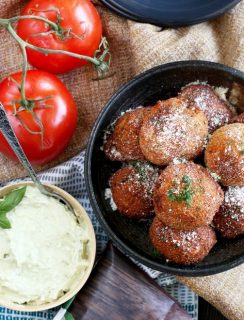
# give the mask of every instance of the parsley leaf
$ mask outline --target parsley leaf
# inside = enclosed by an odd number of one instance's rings
[[[191,184],[192,180],[190,177],[185,175],[185,176],[182,177],[182,182],[183,186],[181,191],[177,192],[177,189],[173,188],[169,190],[167,195],[169,199],[169,200],[174,201],[181,202],[181,201],[185,202],[188,207],[190,207],[191,203],[193,198],[194,192],[191,188]]]

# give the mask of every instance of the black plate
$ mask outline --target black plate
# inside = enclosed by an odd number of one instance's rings
[[[119,116],[121,112],[142,105],[153,105],[158,99],[165,99],[177,95],[181,87],[191,82],[199,80],[206,81],[210,84],[216,86],[223,86],[231,89],[234,83],[242,85],[244,94],[244,73],[220,64],[203,61],[186,61],[167,64],[156,67],[138,76],[119,89],[112,97],[100,114],[95,124],[89,140],[86,155],[85,172],[87,188],[92,206],[100,222],[117,247],[123,252],[127,254],[148,266],[160,271],[165,271],[174,274],[189,276],[197,276],[208,275],[224,271],[234,267],[244,262],[244,237],[233,240],[220,240],[210,253],[201,263],[190,266],[184,266],[172,263],[166,263],[165,259],[153,256],[153,250],[148,238],[148,231],[149,223],[144,221],[138,221],[130,220],[116,212],[112,211],[108,200],[105,199],[105,190],[108,186],[108,181],[111,175],[120,167],[120,163],[108,161],[101,150],[104,132],[109,124]]]
[[[130,19],[143,22],[150,23],[161,26],[177,26],[190,25],[209,20],[224,13],[236,5],[241,0],[101,0],[106,6],[123,16]]]

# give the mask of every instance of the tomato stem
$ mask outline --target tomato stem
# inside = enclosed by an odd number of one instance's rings
[[[21,81],[21,85],[17,84],[21,97],[19,101],[13,101],[14,115],[18,118],[21,123],[30,133],[35,134],[41,134],[42,145],[44,141],[44,128],[41,122],[35,113],[33,109],[36,107],[44,106],[36,103],[45,100],[49,99],[51,97],[46,97],[42,99],[36,100],[31,100],[25,97],[25,86],[28,67],[28,62],[26,49],[28,48],[42,53],[46,55],[49,54],[62,54],[70,56],[79,59],[85,60],[93,63],[98,75],[98,79],[101,79],[105,77],[109,69],[110,65],[111,55],[109,51],[109,45],[106,38],[104,36],[102,39],[98,49],[95,53],[94,57],[87,56],[63,50],[48,49],[35,46],[24,40],[18,35],[12,24],[20,20],[28,19],[32,19],[42,21],[50,26],[50,32],[54,32],[58,35],[64,35],[66,31],[62,29],[59,24],[61,18],[58,11],[57,16],[58,14],[57,23],[43,17],[32,15],[17,16],[8,19],[4,19],[0,18],[0,26],[4,27],[9,33],[12,37],[19,45],[21,49],[23,57],[22,76]],[[40,131],[35,132],[31,130],[23,122],[18,113],[24,110],[28,110],[32,114],[33,118],[39,126]],[[17,109],[16,102],[21,106]],[[70,34],[72,30],[68,30],[68,34]]]
[[[32,134],[40,134],[41,136],[41,142],[43,146],[44,128],[41,122],[34,112],[33,110],[36,106],[35,103],[41,101],[48,99],[49,97],[44,98],[37,100],[31,100],[26,98],[25,93],[25,86],[28,67],[28,63],[26,49],[26,42],[21,39],[17,34],[10,23],[5,26],[6,29],[10,34],[18,43],[21,49],[23,57],[22,70],[21,84],[19,90],[20,90],[21,100],[17,102],[20,104],[20,109],[19,107],[18,111],[14,102],[14,114],[18,119],[25,129]],[[23,110],[27,110],[32,114],[33,118],[41,130],[36,132],[29,129],[27,125],[21,119],[18,114],[18,113]],[[0,23],[1,25],[1,20]]]
[[[0,25],[2,24],[2,20],[4,24],[7,25],[11,24],[20,20],[31,19],[39,20],[46,23],[52,27],[55,31],[58,31],[58,25],[52,21],[43,17],[31,15],[24,15],[22,16],[18,16],[12,17],[8,19],[0,19]]]
[[[23,41],[19,41],[20,38],[16,33],[13,28],[11,24],[8,24],[6,28],[14,39],[19,43],[23,56],[23,57],[22,76],[20,90],[22,104],[26,107],[28,103],[28,102],[25,96],[25,84],[28,66],[27,56],[26,51],[26,46],[24,42]]]
[[[93,63],[98,75],[98,79],[104,78],[108,72],[110,65],[111,55],[109,51],[109,46],[106,38],[104,36],[102,39],[98,49],[95,53],[94,57],[87,56],[63,50],[59,50],[49,49],[38,47],[33,45],[19,37],[12,25],[12,23],[19,21],[17,20],[30,19],[39,20],[48,24],[54,32],[58,33],[60,32],[59,19],[56,23],[46,18],[38,16],[32,15],[26,15],[22,16],[18,16],[7,19],[0,19],[0,26],[3,26],[7,30],[20,46],[22,50],[23,55],[26,55],[26,48],[28,48],[40,52],[44,54],[62,54],[70,56],[79,59],[85,60]]]

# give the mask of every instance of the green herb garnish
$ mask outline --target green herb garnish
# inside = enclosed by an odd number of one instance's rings
[[[193,198],[194,192],[192,189],[191,185],[192,179],[188,176],[184,176],[182,177],[182,181],[183,187],[182,185],[182,190],[179,191],[175,188],[171,188],[168,192],[167,197],[168,195],[169,200],[174,201],[181,202],[181,201],[185,202],[187,206],[190,206]]]
[[[142,162],[138,161],[131,161],[131,164],[134,168],[138,174],[139,176],[139,180],[142,182],[146,182],[148,179],[148,168],[146,168],[146,164]]]
[[[6,214],[14,208],[20,203],[24,196],[26,191],[26,187],[24,187],[14,190],[5,196],[3,200],[0,203],[0,227],[4,229],[7,229],[11,228],[11,225],[9,220],[6,215]]]
[[[240,154],[244,155],[244,149],[242,150],[240,150]]]
[[[192,179],[188,176],[185,175],[184,177],[183,175],[182,182],[188,185],[189,187],[190,185],[190,184],[192,181]]]

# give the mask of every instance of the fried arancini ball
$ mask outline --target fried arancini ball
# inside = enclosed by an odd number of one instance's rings
[[[107,139],[105,139],[104,147],[103,147],[105,154],[109,159],[113,161],[115,160],[119,161],[130,160],[144,160],[145,158],[141,150],[139,143],[139,131],[141,127],[143,118],[145,114],[149,109],[140,107],[139,108],[129,111],[125,113],[116,121],[114,129],[112,133],[108,135]]]
[[[167,165],[175,158],[184,158],[188,160],[193,159],[199,155],[202,152],[208,132],[208,124],[207,119],[201,110],[192,106],[191,107],[182,99],[176,98],[172,98],[165,101],[158,102],[155,107],[151,108],[149,112],[145,115],[139,136],[140,146],[145,157],[151,162],[158,165]]]
[[[115,203],[117,207],[119,212],[125,215],[130,218],[134,218],[138,219],[151,217],[153,212],[153,201],[152,196],[154,187],[159,174],[158,169],[153,167],[152,165],[145,162],[136,161],[128,166],[124,167],[116,172],[112,177],[110,181],[112,196]]]
[[[193,103],[203,111],[206,116],[208,120],[209,128],[209,132],[211,133],[219,127],[223,126],[224,124],[228,123],[233,115],[227,103],[219,97],[211,86],[206,84],[193,84],[187,86],[183,88],[180,95],[188,100],[188,101]]]
[[[238,115],[231,119],[231,123],[244,123],[244,113],[242,113]]]
[[[244,234],[244,187],[229,187],[225,193],[225,197],[224,202],[215,216],[213,222],[213,224],[223,237],[228,238],[235,238],[236,236]]]
[[[202,226],[210,224],[215,214],[218,210],[224,199],[224,194],[220,186],[213,179],[205,168],[192,162],[185,162],[187,163],[172,164],[162,171],[156,184],[154,191],[154,207],[156,215],[164,224],[176,229],[189,230]]]
[[[156,250],[162,254],[166,258],[173,262],[180,264],[188,265],[194,263],[200,262],[207,256],[209,252],[216,243],[217,242],[215,233],[213,229],[209,226],[205,226],[199,227],[193,230],[186,231],[175,229],[169,227],[164,225],[158,217],[155,217],[150,227],[149,234],[150,239],[152,244]]]
[[[205,162],[210,171],[218,175],[221,183],[226,186],[244,186],[244,123],[235,123],[224,126],[220,128],[215,131],[210,139],[205,152]]]

